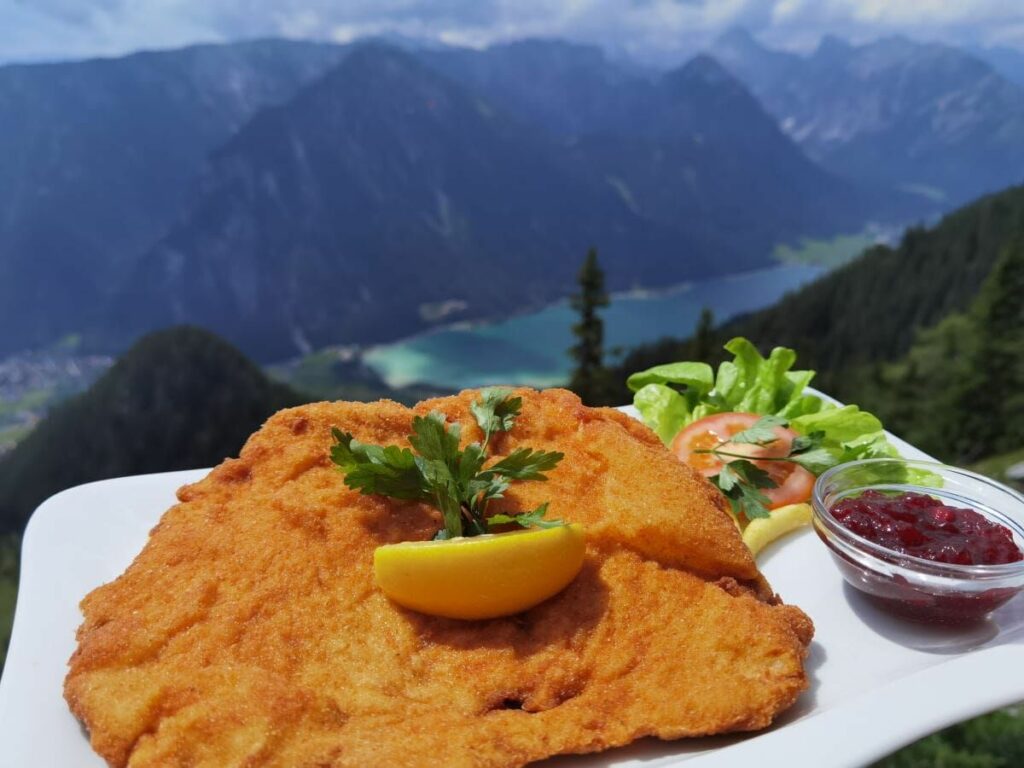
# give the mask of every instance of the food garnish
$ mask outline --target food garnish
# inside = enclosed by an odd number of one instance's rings
[[[750,550],[752,554],[756,555],[768,544],[789,532],[810,524],[813,516],[811,505],[807,503],[799,503],[778,508],[771,511],[770,516],[754,519],[742,530],[742,537],[744,542]]]
[[[741,527],[772,515],[771,509],[809,500],[815,477],[830,467],[852,460],[896,456],[896,450],[887,440],[880,420],[852,404],[840,407],[806,391],[815,371],[791,370],[797,355],[792,349],[777,347],[765,359],[748,339],[734,338],[724,346],[735,358],[720,365],[717,372],[703,362],[682,362],[656,366],[628,377],[627,385],[634,391],[634,404],[646,424],[685,461],[706,475],[725,495]],[[793,529],[786,523],[762,531],[784,532]]]
[[[575,578],[584,563],[585,537],[582,525],[570,524],[543,529],[436,541],[405,542],[378,547],[374,552],[375,582],[391,600],[407,608],[434,615],[457,619],[487,619],[515,614],[537,605],[561,591]]]
[[[804,461],[813,466],[824,459],[813,452],[821,450],[822,432],[806,436],[787,429],[787,420],[774,416],[759,417],[755,414],[727,413],[710,416],[693,423],[677,435],[672,447],[679,458],[702,473],[724,493],[737,517],[743,515],[747,521],[767,517],[770,509],[806,501],[810,496],[816,476],[801,465]]]
[[[489,502],[502,497],[513,481],[546,480],[545,472],[555,468],[564,456],[561,452],[519,448],[485,468],[487,450],[493,435],[511,430],[521,410],[523,400],[502,387],[483,390],[469,409],[485,435],[483,443],[473,442],[460,450],[461,425],[457,423],[448,424],[445,415],[438,411],[413,418],[409,441],[413,449],[365,444],[337,428],[332,429],[335,442],[331,450],[332,461],[345,473],[345,484],[366,494],[374,494],[431,504],[441,511],[445,525],[434,537],[439,540],[487,534],[494,528],[515,523],[525,528],[563,526],[562,520],[546,520],[547,502],[523,514],[486,516]]]
[[[458,619],[483,619],[509,615],[537,605],[565,588],[582,568],[584,545],[583,527],[546,519],[547,501],[531,511],[515,514],[487,514],[489,501],[501,498],[514,480],[546,480],[546,473],[562,461],[563,453],[520,447],[486,467],[492,437],[512,429],[522,407],[522,399],[501,388],[484,389],[469,408],[485,438],[460,449],[461,425],[448,422],[440,411],[412,418],[411,449],[364,444],[335,427],[331,458],[345,474],[345,484],[364,493],[429,503],[441,511],[444,525],[430,542],[417,541],[379,547],[374,554],[375,581],[395,603],[424,613]],[[489,532],[511,525],[540,530],[501,534]]]

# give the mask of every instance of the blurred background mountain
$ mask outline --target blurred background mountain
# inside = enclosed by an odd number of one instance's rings
[[[942,209],[916,190],[929,180],[908,175],[901,191],[891,180],[841,178],[811,162],[741,82],[706,54],[665,73],[639,73],[608,61],[598,49],[555,41],[530,41],[478,51],[455,49],[405,51],[380,43],[341,46],[272,40],[131,55],[122,59],[0,67],[0,152],[14,161],[0,165],[0,269],[0,355],[40,348],[73,334],[83,335],[90,350],[117,352],[143,331],[187,320],[212,328],[266,363],[334,344],[390,341],[444,320],[494,318],[563,297],[571,290],[576,255],[591,242],[600,243],[612,288],[659,286],[771,265],[775,246],[899,224]],[[980,168],[970,188],[990,189],[1007,182]],[[444,281],[422,279],[440,269],[448,274]],[[401,281],[380,265],[398,268]]]
[[[1019,160],[1006,164],[1024,144],[1024,107],[1020,85],[977,56],[949,45],[917,42],[898,35],[855,46],[833,35],[825,36],[808,56],[763,48],[750,33],[738,28],[723,35],[712,48],[715,55],[750,87],[787,134],[816,161],[834,173],[862,182],[889,185],[954,205],[1020,180]]]

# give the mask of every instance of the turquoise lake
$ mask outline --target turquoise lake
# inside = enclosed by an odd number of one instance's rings
[[[496,384],[557,385],[567,380],[572,364],[567,351],[573,343],[571,327],[578,319],[566,301],[494,323],[454,326],[368,350],[363,360],[394,388],[420,382],[456,389]],[[734,315],[768,306],[787,293],[823,274],[824,268],[804,265],[783,265],[762,270],[688,284],[653,294],[621,294],[613,297],[611,305],[603,311],[606,349],[627,348],[668,336],[685,337],[692,333],[703,307],[711,308],[718,323]]]

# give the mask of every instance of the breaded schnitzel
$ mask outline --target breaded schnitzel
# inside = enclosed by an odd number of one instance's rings
[[[516,483],[496,510],[519,511],[550,500],[552,516],[587,526],[587,557],[582,571],[569,588],[525,614],[473,623],[427,616],[396,607],[373,585],[373,550],[382,544],[431,537],[440,525],[440,513],[425,505],[357,494],[330,462],[331,427],[341,427],[365,443],[406,445],[412,416],[438,409],[462,424],[464,443],[482,438],[468,408],[476,392],[425,402],[411,410],[394,403],[319,403],[278,412],[248,441],[239,458],[227,460],[200,482],[183,487],[136,560],[120,578],[88,594],[64,692],[72,709],[89,730],[93,747],[113,766],[480,766],[517,766],[555,754],[598,751],[650,735],[665,739],[764,728],[807,687],[803,661],[813,628],[800,609],[779,604],[754,564],[716,489],[670,454],[650,430],[615,410],[586,408],[570,392],[520,390],[523,411],[511,432],[494,437],[493,452],[502,456],[521,445],[564,452],[565,458],[546,483]]]

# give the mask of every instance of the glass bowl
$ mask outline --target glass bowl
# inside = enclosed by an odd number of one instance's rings
[[[958,624],[980,620],[1024,589],[1024,561],[993,565],[966,565],[938,562],[894,551],[852,532],[832,516],[831,511],[840,500],[869,491],[922,493],[939,499],[948,506],[972,509],[1011,530],[1015,544],[1024,550],[1024,496],[1003,485],[978,474],[942,464],[893,458],[854,461],[829,469],[818,478],[812,496],[814,530],[830,550],[845,580],[889,611],[919,621]]]

